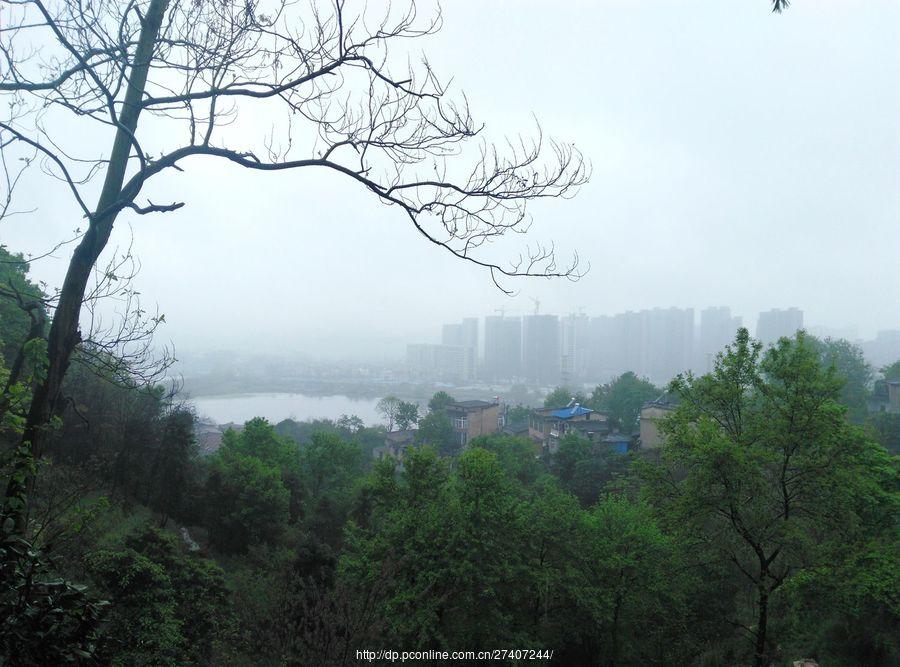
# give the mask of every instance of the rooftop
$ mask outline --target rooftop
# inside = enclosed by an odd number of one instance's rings
[[[594,410],[577,405],[576,406],[554,409],[550,410],[550,415],[562,419],[566,419],[578,416],[583,416],[592,413]]]
[[[465,401],[459,401],[448,405],[448,408],[453,409],[473,410],[478,409],[485,409],[497,405],[496,403],[480,400],[469,400]]]
[[[405,430],[400,430],[389,432],[386,436],[386,441],[397,444],[403,444],[412,442],[415,438],[418,429],[407,429]]]
[[[647,402],[641,407],[656,407],[664,409],[673,409],[678,406],[680,401],[678,397],[668,392],[665,392],[653,400]]]

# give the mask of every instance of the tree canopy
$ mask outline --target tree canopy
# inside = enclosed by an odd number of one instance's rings
[[[636,430],[641,407],[648,401],[658,397],[663,392],[647,380],[639,378],[630,370],[606,384],[597,386],[592,393],[587,405],[593,409],[609,413],[610,423],[624,433],[631,433]]]
[[[546,396],[544,400],[544,407],[551,408],[567,407],[573,401],[584,406],[587,400],[583,393],[574,391],[566,387],[557,387]]]
[[[682,398],[678,407],[662,426],[666,435],[661,464],[644,466],[647,496],[662,510],[667,526],[695,543],[697,551],[734,568],[754,601],[755,614],[733,620],[749,634],[754,665],[767,665],[777,658],[778,642],[771,637],[781,593],[797,578],[834,565],[849,531],[866,523],[864,517],[874,510],[887,518],[898,498],[887,491],[894,469],[884,451],[845,419],[847,408],[839,403],[841,384],[834,366],[823,368],[816,343],[800,332],[794,340],[783,339],[762,356],[760,344],[752,341],[744,328],[740,330],[733,344],[717,360],[713,373],[700,377],[680,377],[669,388]]]

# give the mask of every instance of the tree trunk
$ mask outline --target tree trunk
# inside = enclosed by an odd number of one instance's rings
[[[622,598],[621,593],[616,593],[613,617],[612,638],[612,652],[610,665],[613,667],[619,663],[619,621]]]
[[[88,229],[73,253],[59,297],[59,301],[50,329],[48,341],[48,365],[46,377],[38,386],[33,396],[14,470],[6,488],[7,512],[14,520],[16,533],[22,534],[25,530],[25,503],[32,460],[40,456],[63,381],[76,345],[80,342],[79,319],[87,284],[94,265],[107,244],[119,211],[126,202],[121,202],[122,189],[140,113],[149,67],[169,0],[151,0],[144,17],[118,124],[108,167],[96,209],[90,219]],[[10,499],[18,500],[11,504]]]
[[[762,587],[760,587],[758,604],[759,604],[754,660],[754,667],[766,667],[767,663],[766,656],[766,644],[768,604],[768,592]]]
[[[12,387],[21,380],[21,375],[25,367],[25,360],[28,345],[31,341],[43,338],[45,326],[45,317],[42,305],[34,304],[25,307],[31,320],[31,325],[25,340],[18,350],[9,374],[6,384],[0,397],[0,419],[9,407],[9,393]]]

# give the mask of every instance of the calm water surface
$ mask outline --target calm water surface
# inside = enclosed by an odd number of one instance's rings
[[[359,416],[368,426],[382,422],[375,410],[376,399],[357,399],[341,395],[325,396],[314,396],[292,393],[255,393],[247,394],[204,397],[200,396],[190,399],[200,417],[207,417],[220,424],[232,422],[241,423],[258,416],[263,417],[274,423],[289,418],[299,421],[320,418],[338,419],[342,414]]]

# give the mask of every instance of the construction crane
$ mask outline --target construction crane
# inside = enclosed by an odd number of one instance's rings
[[[534,314],[537,315],[539,314],[540,302],[539,300],[532,297],[528,297],[534,302],[535,307]]]

